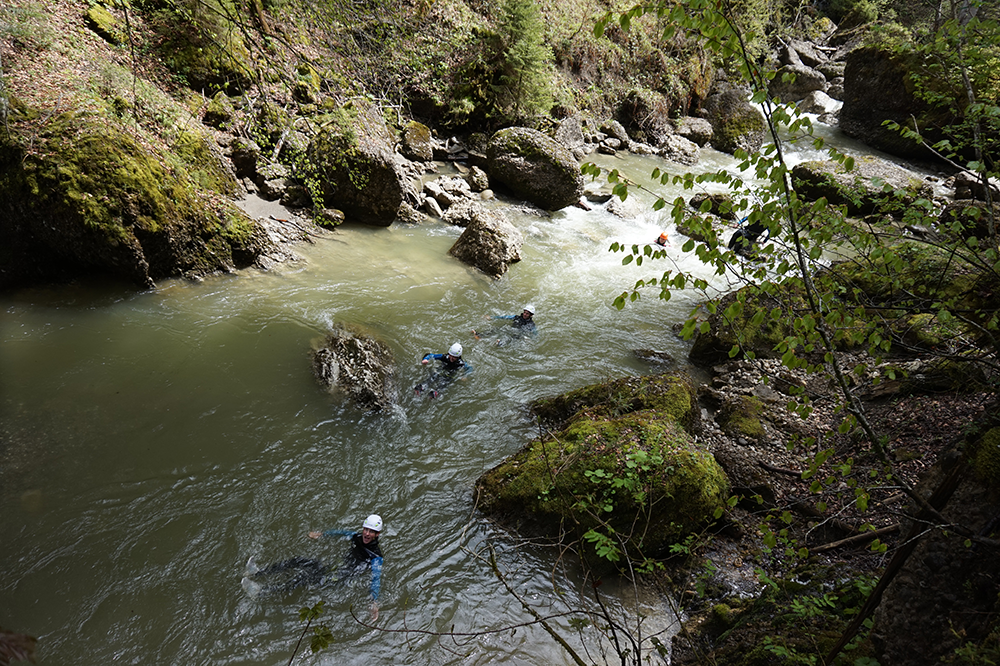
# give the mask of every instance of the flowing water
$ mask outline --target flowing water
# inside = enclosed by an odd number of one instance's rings
[[[30,289],[0,296],[0,627],[36,635],[43,664],[287,664],[302,628],[297,609],[324,599],[334,645],[309,663],[571,663],[542,629],[529,628],[466,639],[443,639],[407,630],[471,632],[526,622],[530,618],[496,579],[482,554],[493,543],[515,589],[544,613],[575,607],[576,574],[559,572],[553,552],[515,542],[475,513],[471,489],[477,476],[526,444],[535,433],[524,403],[614,377],[656,371],[632,351],[653,348],[683,360],[688,346],[671,332],[697,304],[698,294],[678,294],[667,304],[650,294],[619,313],[610,302],[638,279],[661,273],[665,266],[622,266],[610,243],[651,243],[665,227],[672,236],[671,261],[704,272],[646,198],[637,192],[635,220],[571,207],[547,217],[508,212],[525,237],[522,261],[496,282],[446,255],[461,230],[436,222],[376,229],[348,226],[297,250],[302,258],[267,271],[248,270],[195,282],[168,279],[146,293],[100,283]],[[367,576],[357,576],[338,587],[249,598],[239,584],[250,555],[260,563],[295,555],[337,559],[344,544],[306,539],[308,530],[357,526],[372,511],[386,520],[380,624],[392,632],[369,630],[351,617],[367,618]],[[361,326],[393,348],[403,396],[393,414],[363,414],[322,390],[312,376],[309,349],[340,321]],[[443,352],[458,340],[474,372],[432,400],[408,390],[428,373],[417,361],[427,352]],[[538,336],[518,340],[486,317],[517,312],[529,301],[537,306]],[[668,600],[610,592],[610,601],[629,612],[669,618]],[[599,160],[643,179],[661,161],[631,156]],[[732,168],[732,158],[706,150],[698,169]],[[566,618],[555,623],[578,646]],[[477,341],[470,330],[493,330]],[[553,593],[553,579],[569,598]]]

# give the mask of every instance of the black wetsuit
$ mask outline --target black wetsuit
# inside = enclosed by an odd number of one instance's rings
[[[422,360],[437,360],[441,362],[441,368],[435,372],[424,382],[418,384],[414,387],[415,393],[421,393],[426,389],[442,389],[459,377],[472,371],[471,366],[465,363],[462,357],[453,357],[447,354],[435,354],[429,353],[424,356]]]
[[[343,563],[336,572],[319,560],[302,557],[295,557],[266,566],[253,574],[256,577],[263,577],[286,571],[293,571],[293,576],[283,583],[267,586],[263,589],[268,592],[288,592],[300,586],[321,586],[334,582],[342,581],[354,573],[361,567],[370,567],[372,571],[370,590],[373,599],[377,600],[379,592],[383,558],[377,538],[368,544],[364,543],[361,533],[350,530],[331,529],[324,532],[322,536],[342,536],[351,539],[352,549],[345,554]]]

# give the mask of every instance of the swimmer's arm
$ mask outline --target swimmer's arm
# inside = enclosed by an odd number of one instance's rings
[[[380,585],[383,562],[383,557],[378,556],[371,559],[371,568],[372,574],[370,586],[370,591],[373,601],[377,601],[380,590]]]
[[[324,531],[312,531],[308,533],[309,538],[316,539],[321,537],[340,536],[350,538],[348,537],[353,537],[356,532],[354,530],[340,529],[331,529]]]

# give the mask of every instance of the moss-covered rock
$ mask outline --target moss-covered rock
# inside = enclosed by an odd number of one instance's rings
[[[530,403],[530,409],[547,427],[563,430],[574,418],[611,418],[634,411],[653,410],[675,421],[690,432],[694,431],[699,415],[695,388],[687,377],[662,374],[652,376],[628,377],[592,385],[550,398],[536,400]]]
[[[205,274],[251,263],[263,250],[266,240],[258,225],[226,200],[210,196],[187,177],[187,168],[169,168],[178,158],[153,153],[105,119],[84,114],[64,114],[54,117],[33,137],[30,150],[15,136],[0,138],[0,277],[0,287],[95,273],[121,277],[148,288],[156,278],[189,274]]]
[[[122,45],[126,40],[123,27],[116,17],[111,14],[107,9],[99,5],[91,5],[85,14],[87,26],[103,39],[113,45],[118,46]]]
[[[154,14],[149,25],[161,35],[162,40],[158,46],[164,63],[173,71],[184,78],[191,88],[211,93],[220,90],[230,95],[236,95],[247,89],[251,82],[254,68],[250,54],[244,42],[240,26],[225,17],[232,15],[232,8],[223,5],[227,0],[208,0],[204,2],[180,2],[170,5]]]
[[[688,359],[701,367],[709,367],[734,357],[730,355],[734,347],[739,347],[740,351],[734,358],[742,357],[744,351],[752,351],[757,358],[777,358],[781,356],[777,346],[794,332],[794,319],[805,310],[805,302],[798,287],[785,286],[778,289],[781,298],[751,286],[725,296],[717,302],[715,312],[708,316],[709,330],[697,332]],[[767,316],[754,317],[761,311]]]
[[[677,420],[692,410],[686,380],[677,377],[673,382],[597,385],[534,404],[533,408],[565,425],[557,432],[533,442],[479,478],[476,485],[477,505],[485,512],[537,530],[555,539],[569,534],[579,539],[590,530],[610,536],[631,557],[652,557],[663,555],[671,545],[712,519],[715,512],[724,508],[729,481],[710,453],[692,439]]]
[[[816,200],[822,197],[836,205],[845,205],[850,215],[864,215],[881,212],[899,215],[919,197],[931,198],[933,193],[929,185],[921,180],[916,174],[880,158],[864,155],[854,162],[854,168],[848,172],[842,164],[831,161],[805,161],[792,168],[792,182],[797,192],[807,199]]]
[[[583,193],[584,180],[579,165],[571,152],[553,139],[540,131],[522,127],[513,127],[496,132],[490,141],[487,151],[488,172],[491,182],[496,181],[509,189],[517,196],[547,210],[557,210],[578,202]]]
[[[202,117],[203,122],[209,126],[221,130],[225,130],[232,126],[235,114],[235,110],[227,95],[220,90],[209,102]]]
[[[993,489],[1000,488],[1000,427],[994,427],[988,431],[972,448],[970,452],[972,457],[973,465],[977,475],[986,485]]]
[[[234,172],[222,153],[210,137],[198,132],[188,131],[181,131],[175,139],[171,147],[173,153],[182,159],[185,164],[187,177],[202,189],[211,190],[220,194],[232,196],[239,192]]]
[[[322,128],[312,139],[306,152],[305,179],[314,181],[326,206],[342,210],[348,220],[376,226],[388,226],[394,221],[401,204],[407,196],[417,197],[394,152],[395,135],[390,131],[378,109],[364,100],[356,100],[320,120]]]
[[[764,405],[758,397],[740,395],[726,401],[723,405],[717,417],[717,421],[724,432],[733,437],[743,437],[751,439],[760,439],[765,433],[760,417],[764,410]]]

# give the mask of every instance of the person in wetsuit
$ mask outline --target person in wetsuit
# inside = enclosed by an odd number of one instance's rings
[[[361,569],[367,568],[371,570],[370,592],[372,601],[371,610],[373,620],[378,618],[378,606],[383,558],[378,539],[383,527],[383,522],[380,516],[373,514],[366,518],[360,531],[346,529],[332,529],[324,531],[312,531],[307,535],[313,539],[336,536],[351,540],[352,548],[345,554],[343,564],[336,570],[318,560],[302,557],[295,557],[271,564],[262,568],[257,567],[252,556],[247,563],[247,574],[242,581],[242,585],[253,597],[263,592],[288,592],[300,586],[321,586],[334,582],[340,582]],[[252,579],[268,577],[278,572],[292,572],[291,577],[283,583],[265,586]]]
[[[535,312],[535,306],[532,304],[526,304],[521,313],[516,315],[494,315],[491,319],[498,320],[510,320],[513,327],[517,328],[526,333],[532,333],[536,332],[536,325],[533,319]]]
[[[413,389],[418,396],[426,390],[430,388],[430,397],[437,397],[439,390],[471,371],[471,367],[462,358],[463,348],[461,344],[457,342],[451,346],[446,354],[438,354],[428,353],[421,359],[421,364],[427,365],[433,360],[441,361],[441,367],[430,376],[426,382],[419,383]]]
[[[747,217],[741,220],[741,226],[734,232],[729,242],[728,247],[743,256],[749,256],[753,253],[758,242],[761,236],[768,232],[767,228],[762,222],[758,221],[752,223],[744,227]]]
[[[511,326],[516,329],[518,333],[525,334],[534,334],[538,332],[533,317],[536,311],[534,304],[526,304],[520,314],[512,315],[494,315],[489,319],[496,320],[506,320],[511,322]],[[477,340],[485,336],[493,336],[496,332],[494,328],[486,331],[476,331],[475,329],[471,332]],[[501,344],[499,339],[496,344]]]

